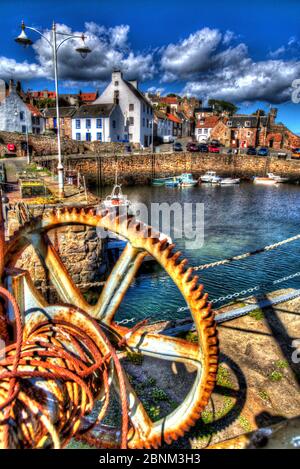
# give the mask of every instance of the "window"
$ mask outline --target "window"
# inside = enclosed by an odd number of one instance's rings
[[[86,128],[89,129],[91,128],[91,119],[86,119]]]
[[[102,141],[102,132],[97,132],[97,139],[98,141]]]
[[[80,129],[81,127],[81,123],[80,119],[76,119],[76,129]]]
[[[116,87],[119,86],[119,81],[115,81],[114,84]]]
[[[26,126],[24,125],[22,125],[22,133],[26,133]]]
[[[76,133],[76,140],[79,141],[81,140],[81,134],[80,133]]]
[[[25,115],[24,111],[20,111],[20,120],[23,121],[25,117]]]
[[[249,130],[247,133],[248,138],[249,137],[251,136],[251,132]]]
[[[134,125],[134,117],[130,116],[129,119],[129,125]]]
[[[102,118],[97,118],[96,123],[96,127],[98,128],[102,128]]]
[[[87,132],[86,135],[86,141],[91,141],[91,134]]]
[[[198,129],[198,134],[202,134],[202,129],[200,129],[202,128]]]
[[[147,128],[149,128],[149,119],[147,119]]]
[[[143,127],[145,127],[145,118],[143,118]]]
[[[114,120],[113,119],[112,124],[113,129],[117,128],[116,127],[116,121]]]
[[[129,111],[134,111],[134,104],[129,104]]]
[[[204,130],[204,134],[208,134],[208,129],[206,127]]]
[[[228,127],[232,127],[232,121],[228,121],[227,124]]]
[[[249,121],[245,121],[245,127],[251,127],[251,122]]]

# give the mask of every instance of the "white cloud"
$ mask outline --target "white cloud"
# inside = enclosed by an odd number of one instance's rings
[[[58,61],[59,77],[64,80],[75,82],[93,81],[99,83],[103,83],[109,80],[112,70],[116,67],[123,70],[127,79],[136,78],[140,80],[151,79],[155,72],[151,53],[133,52],[128,42],[129,25],[120,25],[110,28],[106,28],[93,22],[87,22],[85,26],[86,43],[92,51],[84,60],[75,50],[81,43],[81,39],[71,39],[61,46],[58,53]],[[18,63],[14,60],[2,57],[0,61],[1,78],[6,79],[12,78],[21,79],[47,78],[52,80],[53,74],[51,49],[45,39],[39,38],[33,45],[36,56],[36,63],[30,63],[26,61]],[[82,35],[82,31],[73,31],[64,24],[57,24],[57,30],[68,34]],[[51,38],[51,31],[45,31],[44,35],[49,39]]]

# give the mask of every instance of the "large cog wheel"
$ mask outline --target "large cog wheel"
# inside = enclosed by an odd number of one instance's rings
[[[5,257],[5,266],[9,268],[14,267],[22,252],[31,244],[41,260],[48,270],[50,279],[55,287],[63,305],[73,305],[98,320],[104,332],[109,331],[124,340],[129,348],[144,355],[195,366],[196,371],[195,380],[185,400],[167,416],[155,422],[151,420],[133,387],[126,378],[126,389],[129,406],[130,430],[128,434],[128,448],[158,448],[163,442],[170,443],[180,437],[196,423],[208,402],[216,381],[218,357],[218,341],[214,316],[207,298],[207,294],[203,294],[203,286],[198,284],[198,277],[193,275],[193,268],[186,268],[187,260],[179,260],[181,253],[173,251],[175,245],[169,245],[166,240],[160,241],[158,233],[150,238],[151,228],[137,221],[133,217],[125,218],[113,216],[110,212],[98,213],[93,209],[63,208],[54,210],[32,220],[21,227],[6,244]],[[130,284],[147,254],[151,255],[170,276],[180,291],[190,310],[198,335],[198,344],[192,343],[185,340],[147,331],[143,327],[133,332],[125,327],[118,326],[113,320]],[[100,295],[96,305],[92,306],[87,303],[70,276],[48,236],[50,230],[69,225],[83,225],[105,229],[120,235],[129,241],[113,269]],[[119,447],[119,431],[115,429],[106,430],[104,425],[98,433],[104,437],[103,445],[107,447]],[[118,383],[112,371],[111,380],[118,391]],[[38,292],[31,286],[36,298],[40,298]],[[47,304],[43,299],[43,307]]]

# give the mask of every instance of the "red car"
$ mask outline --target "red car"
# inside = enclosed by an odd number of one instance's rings
[[[213,145],[209,145],[208,147],[208,151],[212,153],[218,153],[220,152],[220,148],[217,146]]]

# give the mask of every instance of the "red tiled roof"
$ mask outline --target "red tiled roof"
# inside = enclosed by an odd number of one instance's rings
[[[219,117],[217,116],[208,116],[202,119],[201,118],[197,121],[196,126],[196,128],[213,128],[218,123],[219,119]]]
[[[179,119],[179,118],[172,114],[167,114],[167,118],[172,121],[176,123],[180,123],[179,124],[183,122]]]
[[[45,90],[41,91],[32,91],[28,94],[34,98],[38,99],[42,99],[46,97],[46,98],[55,99],[56,95],[55,91],[52,91]]]
[[[178,99],[175,97],[162,97],[161,96],[160,101],[167,104],[178,104]]]
[[[26,105],[29,110],[34,116],[41,117],[42,115],[39,109],[29,103],[26,103]]]
[[[95,101],[97,98],[97,92],[93,92],[89,93],[88,92],[84,93],[81,93],[80,96],[81,100],[84,101]]]

